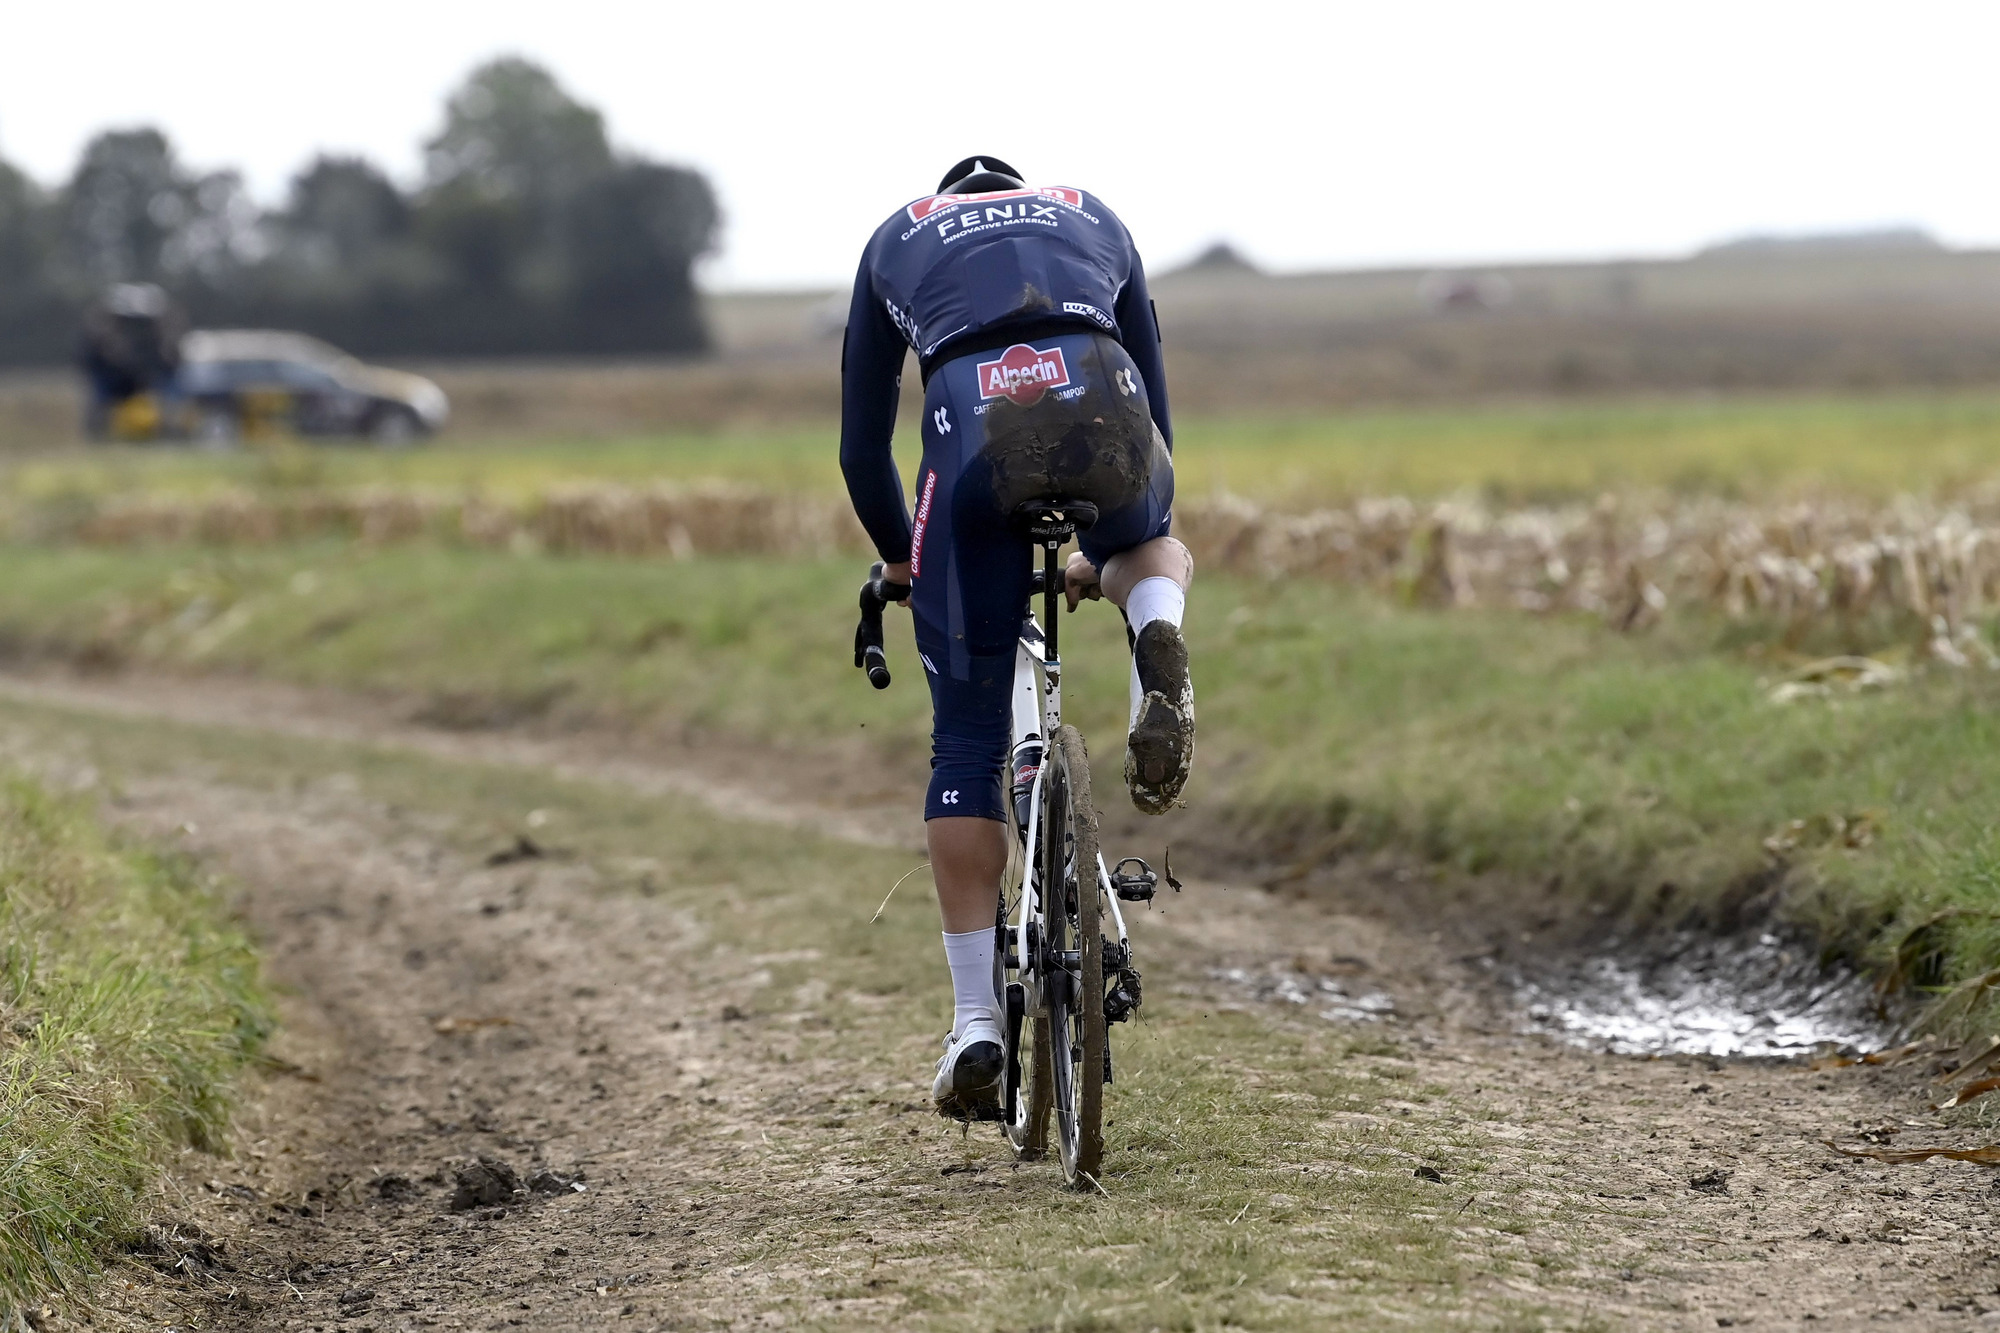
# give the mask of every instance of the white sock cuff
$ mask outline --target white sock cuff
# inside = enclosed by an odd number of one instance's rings
[[[1165,576],[1151,576],[1137,582],[1131,590],[1124,609],[1131,630],[1135,635],[1154,619],[1164,619],[1177,627],[1181,625],[1185,608],[1185,591],[1177,581]]]
[[[941,932],[953,983],[954,999],[953,1034],[963,1032],[967,1023],[976,1017],[987,1017],[999,1022],[1000,1007],[995,988],[996,935],[993,927],[959,933]]]

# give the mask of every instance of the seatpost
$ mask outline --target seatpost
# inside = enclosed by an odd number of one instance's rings
[[[1044,579],[1045,611],[1043,631],[1046,642],[1046,657],[1052,661],[1059,661],[1058,638],[1058,604],[1063,582],[1057,566],[1057,555],[1063,539],[1050,537],[1044,540]]]

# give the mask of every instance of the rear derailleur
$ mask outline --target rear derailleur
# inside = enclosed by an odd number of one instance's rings
[[[1103,951],[1106,975],[1112,979],[1104,999],[1104,1013],[1107,1024],[1127,1021],[1142,1003],[1141,975],[1131,961],[1129,947],[1106,940]]]

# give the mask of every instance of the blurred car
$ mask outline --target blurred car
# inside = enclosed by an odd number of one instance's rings
[[[432,381],[411,373],[367,365],[328,344],[301,333],[266,330],[196,330],[183,338],[176,388],[189,419],[188,433],[198,440],[221,442],[288,431],[304,436],[354,436],[388,444],[409,444],[442,428],[450,409],[444,392]]]

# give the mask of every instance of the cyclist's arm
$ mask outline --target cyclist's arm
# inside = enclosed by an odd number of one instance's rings
[[[843,342],[841,467],[856,514],[884,561],[896,566],[910,560],[911,523],[891,448],[906,344],[874,294],[866,256],[856,282]]]
[[[1135,252],[1130,279],[1121,293],[1114,314],[1121,332],[1123,345],[1131,356],[1145,384],[1152,416],[1170,451],[1173,441],[1160,336],[1155,308],[1147,287],[1142,263]]]

